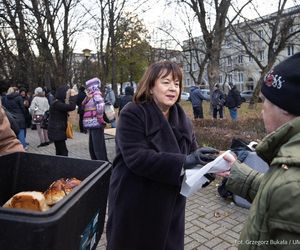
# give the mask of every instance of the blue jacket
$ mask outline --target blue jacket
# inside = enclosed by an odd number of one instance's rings
[[[202,105],[202,101],[206,99],[205,98],[202,94],[199,88],[195,86],[192,86],[190,89],[190,100],[192,104],[193,107],[201,106]]]

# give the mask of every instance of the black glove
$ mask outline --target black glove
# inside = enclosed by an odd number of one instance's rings
[[[208,173],[203,176],[205,177],[209,180],[203,184],[202,187],[204,187],[208,186],[211,182],[215,180],[215,175],[211,173]]]
[[[184,163],[184,169],[190,169],[196,167],[196,165],[201,165],[203,166],[212,161],[218,156],[219,152],[219,151],[213,148],[209,147],[202,147],[196,150],[192,153],[188,155],[187,156]]]

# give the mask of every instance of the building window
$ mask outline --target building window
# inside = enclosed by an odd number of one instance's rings
[[[186,81],[188,87],[189,85],[190,87],[190,79],[188,77]]]
[[[238,72],[237,74],[238,78],[238,82],[241,83],[245,82],[244,81],[244,73],[242,72]]]
[[[232,44],[231,40],[227,38],[225,42],[225,44],[226,48],[231,48]]]
[[[251,43],[252,41],[252,33],[248,33],[247,37],[248,41],[248,43]]]
[[[288,45],[287,48],[287,55],[289,56],[294,55],[294,45]]]
[[[263,40],[263,30],[258,30],[258,36],[260,40]]]
[[[222,84],[223,82],[223,77],[220,73],[219,78],[219,83]]]
[[[193,63],[193,71],[196,71],[197,67],[197,64],[195,63]]]
[[[231,56],[228,56],[227,59],[227,65],[230,66],[232,65],[232,60]]]
[[[233,79],[231,72],[229,75],[228,73],[228,80],[229,84],[231,82],[234,82],[232,81]]]
[[[237,59],[238,63],[241,64],[243,63],[243,55],[239,55]]]
[[[260,51],[259,52],[259,60],[262,61],[264,60],[264,51],[262,50]]]

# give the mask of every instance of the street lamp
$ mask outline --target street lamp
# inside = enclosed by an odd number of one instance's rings
[[[85,58],[88,59],[91,55],[91,50],[86,48],[87,49],[83,49],[82,51]]]
[[[83,75],[84,75],[84,79],[85,81],[89,79],[90,75],[89,74],[89,59],[91,55],[91,50],[86,48],[87,49],[83,49],[82,51],[85,58],[84,65],[84,71],[85,71]]]

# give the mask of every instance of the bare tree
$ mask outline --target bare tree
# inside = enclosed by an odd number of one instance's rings
[[[194,82],[201,84],[203,81],[203,77],[207,63],[208,59],[208,55],[206,53],[205,45],[203,40],[199,37],[194,37],[192,28],[194,23],[194,17],[191,17],[189,12],[186,10],[185,6],[180,7],[184,12],[184,18],[180,18],[185,30],[186,35],[187,33],[188,39],[182,42],[175,34],[173,25],[168,25],[164,24],[163,27],[158,28],[174,41],[177,47],[180,47],[183,53],[182,52],[183,59],[185,62],[190,75]],[[194,68],[194,64],[195,62],[199,70],[195,71]]]
[[[224,39],[226,31],[228,27],[227,22],[228,11],[231,4],[231,0],[212,1],[208,3],[203,0],[179,0],[183,3],[190,7],[198,21],[203,35],[203,39],[205,46],[206,51],[205,52],[208,61],[207,70],[207,76],[210,88],[212,90],[214,83],[218,82],[219,74],[219,63],[221,52],[222,47],[222,43]],[[241,7],[238,13],[248,4],[253,0],[249,0]],[[235,15],[229,22],[233,22],[238,15]],[[207,8],[215,12],[213,16]],[[215,20],[213,25],[211,25],[213,19]]]
[[[253,96],[250,105],[257,102],[262,82],[266,74],[273,66],[282,51],[289,45],[293,46],[293,41],[299,41],[300,35],[299,37],[300,29],[299,20],[296,21],[297,16],[299,16],[300,7],[299,5],[289,9],[285,10],[287,0],[278,0],[278,8],[276,12],[268,16],[263,17],[260,15],[256,20],[250,20],[244,19],[244,22],[230,26],[230,30],[237,38],[247,54],[256,62],[260,70],[260,77],[255,87]],[[261,56],[258,50],[267,51],[267,60],[262,60]],[[254,34],[254,36],[258,38],[256,41],[249,38],[249,34]]]
[[[4,11],[0,13],[1,22],[6,28],[6,30],[11,30],[13,35],[14,35],[17,54],[16,56],[10,57],[10,60],[14,59],[14,64],[15,68],[11,75],[11,80],[17,83],[25,83],[29,84],[33,82],[34,71],[33,73],[34,57],[32,53],[31,54],[30,44],[26,35],[26,27],[27,25],[23,10],[24,10],[24,6],[21,0],[11,1],[3,0],[1,6]],[[5,40],[1,40],[4,45],[3,49],[5,49],[5,54],[8,55],[12,52],[10,47],[5,45],[8,45]],[[1,38],[5,39],[5,36],[2,34]],[[8,61],[3,65],[9,65]]]
[[[5,28],[1,30],[0,43],[3,45],[1,50],[8,49],[5,55],[17,55],[10,58],[12,59],[7,58],[5,65],[9,65],[9,60],[14,59],[14,64],[15,70],[10,72],[11,78],[19,83],[26,83],[32,88],[39,84],[53,87],[70,82],[70,60],[72,52],[72,37],[77,30],[81,27],[80,19],[80,15],[76,14],[77,18],[74,18],[74,12],[79,0],[56,0],[52,1],[44,0],[40,1],[34,0],[18,0],[12,1],[2,0],[0,5],[5,11],[0,13],[0,22]],[[10,40],[8,45],[5,40],[4,32],[8,32]]]

